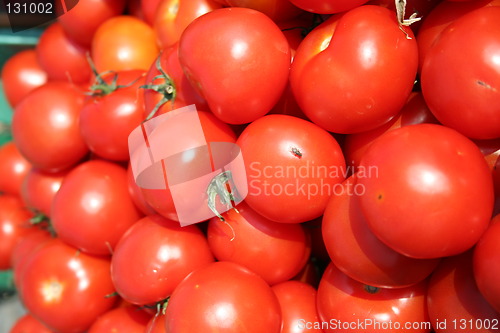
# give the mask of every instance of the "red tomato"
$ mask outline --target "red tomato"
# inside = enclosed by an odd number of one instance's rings
[[[24,207],[22,201],[17,196],[5,194],[1,194],[0,199],[0,270],[3,270],[11,268],[11,257],[15,247],[21,239],[31,232],[30,224],[29,221],[32,216],[32,213]]]
[[[152,26],[154,25],[155,16],[158,9],[158,7],[162,1],[163,0],[140,0],[141,4],[141,7],[145,22]]]
[[[238,211],[232,209],[222,215],[225,221],[221,221],[217,216],[211,219],[208,226],[207,237],[212,251],[218,260],[234,262],[243,266],[258,274],[271,285],[289,280],[299,273],[306,263],[310,254],[310,240],[302,225],[294,224],[284,224],[273,222],[258,214],[243,201],[236,207]]]
[[[146,328],[145,333],[166,333],[165,322],[165,315],[161,313],[158,313],[152,317]]]
[[[394,129],[410,125],[422,123],[439,123],[427,106],[421,92],[412,92],[407,102],[398,115],[385,124],[372,130],[360,133],[347,135],[345,140],[344,151],[346,157],[346,161],[354,167],[358,166],[363,155],[374,140],[383,134]]]
[[[114,292],[110,274],[110,263],[108,259],[89,255],[81,252],[57,239],[48,242],[31,256],[26,265],[24,273],[21,278],[21,300],[30,313],[50,328],[56,331],[66,333],[78,333],[87,330],[99,315],[109,310],[114,304],[116,298],[106,297]]]
[[[211,112],[198,111],[199,120],[207,143],[220,142],[227,142],[234,143],[237,139],[229,126],[218,119]],[[177,221],[179,220],[174,204],[172,196],[169,189],[149,189],[141,188],[145,200],[157,213],[169,219]],[[179,161],[179,165],[175,168],[186,170],[186,180],[192,180],[200,175],[190,174],[187,170],[195,169],[200,162],[206,160],[206,155],[203,150],[195,149],[191,150],[194,154],[191,160],[187,160]],[[192,124],[179,121],[177,125],[186,135],[185,139],[188,139]],[[155,135],[150,135],[149,140],[155,140]],[[193,201],[193,206],[198,205],[198,202]]]
[[[319,318],[316,307],[316,289],[309,284],[297,281],[286,281],[273,286],[272,289],[277,297],[280,304],[282,316],[282,326],[281,333],[292,333],[313,332],[320,333],[324,331],[319,328],[308,329],[306,323],[319,322]]]
[[[359,197],[362,210],[372,231],[388,246],[405,255],[417,258],[434,258],[458,254],[472,247],[479,239],[488,226],[493,209],[494,194],[491,174],[483,156],[474,143],[453,129],[433,124],[418,124],[400,128],[384,134],[374,141],[361,160],[360,166],[366,173],[362,176],[358,176],[357,184],[365,189],[364,195]]]
[[[145,72],[141,70],[129,70],[111,73],[102,78],[103,82],[92,88],[95,95],[88,99],[81,111],[79,124],[83,139],[92,152],[103,158],[115,161],[129,161],[128,137],[132,130],[142,123],[144,111],[144,103],[142,91],[138,88],[145,83]]]
[[[137,307],[131,306],[126,306],[113,309],[99,316],[92,325],[87,332],[90,333],[118,333],[122,332],[133,333],[144,333],[147,325],[151,317],[151,315]]]
[[[172,333],[205,332],[214,332],[279,333],[281,326],[281,314],[279,302],[269,285],[259,276],[237,264],[228,262],[216,262],[193,272],[180,283],[170,298],[166,311],[165,323],[167,332]]]
[[[156,10],[153,24],[155,33],[157,38],[157,42],[161,49],[164,49],[170,47],[178,42],[183,32],[190,23],[197,18],[209,12],[222,7],[216,0],[192,0],[188,1],[178,0],[163,0],[160,1]]]
[[[270,18],[255,10],[244,8],[222,8],[203,15],[191,23],[184,31],[180,40],[179,51],[180,62],[189,80],[205,97],[212,112],[224,122],[232,124],[242,124],[251,122],[268,113],[279,99],[287,84],[290,64],[290,50],[287,40],[279,28]]]
[[[497,38],[500,33],[500,7],[484,7],[468,14],[456,20],[443,30],[438,39],[427,53],[422,68],[421,78],[422,92],[429,107],[438,120],[444,125],[455,129],[468,137],[478,139],[490,139],[500,137],[500,93],[497,89],[500,85],[500,79],[497,73],[500,71],[500,46]],[[460,53],[460,57],[453,56]],[[467,49],[462,47],[468,45]]]
[[[224,5],[234,7],[241,7],[253,9],[257,10],[265,14],[273,20],[273,21],[278,22],[289,20],[298,16],[305,12],[294,5],[288,0],[220,0],[215,0]]]
[[[334,0],[288,0],[293,4],[298,7],[309,12],[321,14],[330,14],[344,12],[362,5],[369,0],[342,0],[338,1]]]
[[[237,142],[241,149],[245,164],[248,183],[248,195],[245,200],[251,208],[261,215],[273,221],[287,223],[299,223],[311,220],[322,215],[327,203],[337,184],[345,178],[345,162],[340,147],[333,136],[318,126],[305,120],[285,115],[268,115],[253,122],[242,132]]]
[[[92,40],[91,52],[93,61],[98,72],[102,73],[106,71],[119,71],[135,69],[142,70],[148,70],[155,59],[158,55],[159,51],[157,46],[153,29],[147,24],[136,17],[125,15],[120,15],[111,18],[102,23],[96,31]]]
[[[31,91],[47,82],[47,74],[40,65],[37,58],[35,49],[29,49],[19,52],[10,57],[4,64],[1,70],[1,77],[3,92],[7,101],[13,108]]]
[[[406,332],[431,332],[431,324],[428,319],[425,297],[426,291],[426,281],[410,287],[390,289],[378,288],[365,285],[350,278],[339,270],[334,264],[330,264],[327,268],[320,283],[317,294],[317,305],[319,316],[321,320],[317,325],[322,326],[325,333],[332,332],[360,332],[365,331],[373,333]]]
[[[371,232],[359,206],[359,197],[363,195],[364,189],[356,183],[356,179],[354,175],[345,181],[341,190],[331,197],[323,217],[322,229],[324,241],[331,259],[339,270],[350,277],[362,283],[376,287],[387,288],[398,288],[413,285],[423,280],[430,275],[438,263],[439,259],[415,259],[407,257],[393,250],[383,243]]]
[[[155,211],[146,201],[140,187],[137,184],[134,178],[131,166],[129,163],[127,170],[127,178],[129,193],[133,202],[140,211],[145,215],[152,215],[156,213]]]
[[[473,273],[472,256],[472,250],[457,256],[445,258],[440,264],[433,274],[428,287],[427,301],[430,319],[436,333],[477,332],[477,333],[488,332],[497,332],[499,327],[500,314],[495,311],[483,297],[477,288]]]
[[[91,69],[86,57],[88,52],[90,51],[88,47],[83,47],[67,37],[60,23],[55,22],[43,31],[36,47],[37,58],[41,66],[48,75],[48,78],[52,80],[62,80],[77,84],[82,83],[87,83],[91,76]]]
[[[290,76],[291,86],[299,105],[307,116],[314,122],[329,131],[346,134],[370,130],[386,123],[398,113],[405,103],[413,87],[418,65],[417,45],[410,28],[405,28],[408,38],[400,28],[393,12],[383,7],[369,5],[356,8],[342,15],[334,16],[308,34],[297,50],[292,66]]]
[[[178,222],[169,220],[159,215],[152,215],[143,218],[133,225],[122,237],[116,246],[112,259],[112,276],[115,287],[122,298],[131,303],[141,305],[153,304],[161,301],[169,297],[175,288],[189,273],[214,261],[213,257],[206,239],[202,232],[194,225],[180,227]]]
[[[114,163],[102,160],[92,160],[80,164],[68,173],[54,199],[51,212],[52,225],[61,239],[71,245],[87,253],[102,255],[109,255],[124,232],[141,217],[140,213],[129,196],[126,169]]]
[[[90,46],[94,34],[100,25],[108,19],[121,14],[124,10],[126,2],[125,0],[79,0],[74,7],[63,15],[59,16],[58,20],[65,32],[70,38],[84,46]],[[57,9],[61,10],[60,6],[62,2],[56,1],[55,4]]]
[[[419,70],[421,73],[421,69],[428,52],[440,35],[447,27],[450,24],[457,19],[474,10],[488,6],[496,6],[500,5],[500,0],[477,0],[475,1],[466,1],[462,2],[452,1],[441,1],[422,21],[422,25],[418,32],[417,39],[419,54]]]
[[[500,288],[498,284],[498,277],[500,273],[500,222],[500,215],[498,215],[493,219],[492,223],[476,245],[474,252],[474,256],[473,263],[475,280],[479,289],[479,290],[484,297],[497,312],[500,312]]]
[[[33,166],[45,171],[56,172],[70,168],[81,160],[88,153],[88,149],[80,133],[78,122],[80,111],[83,105],[84,97],[83,93],[70,83],[64,82],[49,82],[30,93],[16,108],[12,120],[12,129],[14,141],[19,150]]]
[[[30,163],[19,151],[14,142],[8,142],[1,146],[0,147],[0,176],[0,192],[15,195],[20,195],[22,182],[28,173],[31,167]]]
[[[144,99],[145,113],[144,118],[151,117],[152,114],[161,114],[188,105],[195,104],[198,109],[203,110],[208,109],[205,99],[199,95],[199,94],[191,84],[182,69],[179,61],[178,48],[178,42],[170,47],[163,49],[157,60],[151,66],[148,72],[145,80],[147,84],[144,90]]]
[[[49,173],[35,168],[31,168],[24,179],[21,188],[21,197],[24,203],[27,207],[45,215],[50,217],[50,214],[53,198],[60,188],[62,182],[68,171],[63,171],[55,173]]]
[[[18,319],[12,328],[11,327],[10,333],[54,333],[44,325],[30,314],[28,313]]]

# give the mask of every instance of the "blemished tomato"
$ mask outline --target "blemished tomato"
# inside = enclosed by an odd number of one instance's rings
[[[14,325],[8,333],[53,333],[53,331],[48,328],[30,314],[26,313],[16,321]]]
[[[357,184],[365,189],[364,195],[360,196],[360,206],[370,228],[379,239],[394,250],[408,256],[416,258],[434,258],[458,254],[472,247],[479,239],[488,226],[493,211],[494,197],[491,173],[483,156],[475,144],[457,131],[440,125],[430,124],[419,124],[396,129],[384,134],[374,141],[362,158],[360,165],[364,170],[374,170],[368,176],[358,177]]]
[[[144,111],[144,101],[142,91],[138,88],[145,83],[145,72],[141,70],[129,70],[111,73],[102,77],[103,83],[101,89],[99,82],[93,89],[94,96],[87,100],[80,113],[79,124],[83,139],[91,151],[102,158],[115,161],[129,161],[128,137],[131,131],[142,123]]]
[[[184,31],[179,42],[179,54],[181,66],[192,84],[207,101],[212,112],[224,122],[232,124],[242,124],[251,122],[268,113],[279,99],[287,84],[291,55],[287,40],[277,25],[268,17],[260,12],[245,8],[222,8],[210,12],[193,21]]]
[[[236,136],[230,127],[215,117],[212,113],[204,111],[198,111],[199,120],[207,143],[222,142],[234,143],[236,140]],[[169,219],[177,221],[179,220],[172,196],[169,189],[150,189],[140,188],[146,202],[159,214]],[[196,166],[206,161],[206,155],[202,149],[194,149],[192,158],[188,160],[176,161],[180,163],[175,167],[179,169],[190,170],[196,169]],[[186,136],[182,138],[189,141],[192,137],[189,136],[193,124],[183,121],[185,118],[180,117],[176,125],[177,128],[181,129]],[[185,179],[190,180],[200,175],[192,175],[190,178],[190,174],[187,170]],[[193,200],[192,204],[194,209],[199,203]],[[150,135],[149,141],[155,140],[155,135]],[[155,133],[160,136],[162,133]]]
[[[144,93],[144,105],[145,111],[144,118],[150,117],[153,114],[157,115],[188,105],[195,104],[198,110],[209,110],[205,100],[190,83],[182,69],[179,60],[178,49],[179,45],[176,43],[170,47],[163,49],[159,57],[151,66],[147,74],[145,79],[147,86],[143,89]]]
[[[124,10],[126,2],[125,0],[79,0],[75,6],[63,15],[59,16],[58,20],[65,32],[70,38],[84,46],[90,47],[93,36],[98,27],[109,18],[122,14]],[[55,2],[56,9],[61,10],[59,7],[61,4],[60,0]]]
[[[33,214],[29,210],[25,208],[19,197],[13,195],[1,194],[0,199],[0,270],[3,270],[11,268],[11,257],[15,247],[21,239],[31,232],[30,224],[29,221]]]
[[[212,218],[208,225],[207,236],[210,247],[217,260],[234,262],[243,266],[258,274],[271,285],[289,280],[300,272],[308,260],[310,253],[310,238],[301,224],[284,224],[271,221],[252,210],[246,203],[243,202],[236,206],[237,211],[232,209],[222,215],[224,222],[217,217]]]
[[[118,243],[113,254],[111,268],[113,281],[119,295],[127,301],[134,304],[143,305],[153,304],[164,300],[170,296],[175,288],[189,273],[214,261],[207,240],[202,232],[194,225],[181,227],[177,221],[169,220],[159,215],[150,215],[140,220],[127,230]]]
[[[500,84],[498,73],[500,69],[500,46],[497,38],[500,33],[500,6],[490,6],[481,8],[471,12],[456,20],[443,30],[436,41],[426,54],[422,67],[421,76],[422,93],[430,109],[439,121],[446,126],[453,128],[470,138],[479,139],[491,139],[500,137],[500,93],[497,88]],[[464,50],[463,45],[469,45]],[[460,53],[460,57],[453,56]]]
[[[86,331],[96,319],[100,315],[107,311],[114,305],[116,298],[107,296],[112,294],[114,290],[110,274],[110,259],[85,254],[57,239],[53,239],[45,244],[31,256],[26,265],[24,273],[21,278],[21,299],[27,310],[47,326],[55,331],[67,333],[76,333]]]
[[[396,117],[395,117],[385,124],[372,130],[360,133],[352,134],[346,136],[345,143],[343,149],[347,162],[355,167],[358,166],[363,155],[373,141],[384,133],[400,127],[422,123],[439,123],[427,106],[421,92],[412,92],[405,105]]]
[[[318,126],[308,121],[290,116],[273,114],[263,117],[248,125],[237,140],[237,144],[240,146],[245,163],[248,183],[248,195],[245,199],[246,203],[259,214],[273,221],[287,223],[299,223],[309,221],[322,215],[329,198],[334,192],[335,186],[345,179],[346,166],[343,155],[339,145],[332,135]]]
[[[279,302],[269,285],[258,275],[237,264],[228,262],[215,262],[193,272],[180,283],[170,298],[167,306],[165,319],[166,331],[170,333],[211,332],[279,333],[281,328],[281,312]]]
[[[305,12],[301,9],[300,9],[294,5],[288,0],[215,0],[224,5],[234,7],[241,7],[254,9],[259,11],[265,14],[273,20],[273,21],[278,22],[289,20],[298,16]]]
[[[134,333],[144,333],[151,316],[151,315],[139,308],[134,306],[122,306],[108,311],[97,318],[87,332],[90,333],[117,333],[121,332]]]
[[[331,14],[343,12],[358,7],[369,1],[367,0],[343,0],[339,1],[333,0],[288,0],[293,4],[298,7],[309,12],[321,14]]]
[[[477,332],[477,333],[490,332],[497,332],[500,327],[500,314],[493,309],[480,293],[474,280],[472,260],[473,251],[468,251],[464,253],[453,257],[444,258],[433,274],[429,282],[427,297],[427,303],[431,322],[436,333]]]
[[[277,297],[280,304],[282,317],[282,326],[281,333],[292,333],[313,332],[320,333],[324,331],[319,328],[308,329],[306,323],[320,322],[316,306],[316,289],[309,284],[297,281],[286,281],[272,286],[273,291]]]
[[[26,159],[19,151],[14,142],[8,142],[0,147],[0,193],[6,193],[14,195],[20,195],[21,184],[31,168],[31,164]]]
[[[110,255],[117,242],[123,234],[129,227],[140,219],[141,214],[132,201],[128,190],[127,173],[126,169],[119,165],[105,160],[92,160],[80,164],[68,173],[54,198],[50,215],[54,229],[61,239],[71,245],[85,252],[100,255]]]
[[[394,12],[379,6],[367,5],[358,7],[341,15],[334,15],[307,35],[297,50],[290,72],[290,83],[298,103],[308,118],[328,131],[345,134],[367,131],[382,125],[395,116],[403,106],[411,93],[416,75],[418,62],[417,45],[411,29],[406,27],[404,32],[400,29]]]
[[[135,17],[126,15],[118,15],[107,20],[99,26],[92,39],[91,54],[97,70],[100,74],[106,71],[119,71],[136,69],[141,70],[148,70],[158,55],[159,50],[156,44],[155,35],[153,29],[146,23]]]
[[[32,90],[46,83],[48,79],[48,75],[47,74],[40,65],[37,58],[35,49],[28,49],[17,53],[10,57],[4,64],[1,71],[1,76],[3,92],[10,106],[13,108]]]
[[[479,290],[483,296],[497,312],[500,312],[500,288],[498,284],[498,277],[500,273],[499,256],[500,258],[500,215],[497,215],[493,220],[491,224],[479,241],[476,245],[474,251],[473,265],[474,271],[474,276]]]
[[[76,84],[88,82],[91,76],[91,69],[86,57],[88,52],[90,51],[88,47],[84,47],[68,38],[60,23],[56,22],[45,29],[41,35],[36,47],[37,58],[40,65],[48,75],[49,80],[59,80],[68,81]]]
[[[33,166],[48,172],[57,172],[71,167],[82,160],[88,154],[88,149],[80,133],[78,122],[79,116],[84,100],[84,93],[69,82],[51,81],[29,93],[16,107],[12,120],[12,132],[14,141],[18,149]]]
[[[317,308],[321,321],[317,323],[311,323],[311,328],[315,324],[323,328],[324,333],[335,332],[357,332],[366,331],[374,333],[419,332],[431,332],[431,325],[428,319],[425,297],[427,285],[426,281],[406,288],[394,288],[388,289],[371,287],[354,280],[341,272],[332,262],[327,268],[318,287],[317,298]]]
[[[161,49],[167,48],[173,45],[179,41],[181,35],[188,25],[195,19],[211,11],[222,7],[216,0],[192,0],[188,1],[182,0],[162,0],[159,4],[156,10],[153,27],[157,38],[157,42]]]
[[[339,270],[350,277],[365,284],[376,287],[389,288],[397,288],[409,286],[418,283],[430,275],[439,262],[439,259],[416,259],[407,257],[393,250],[383,243],[371,232],[359,206],[359,196],[364,195],[364,189],[356,184],[356,176],[352,176],[345,181],[341,190],[337,194],[332,196],[324,213],[322,223],[323,239],[331,259]]]

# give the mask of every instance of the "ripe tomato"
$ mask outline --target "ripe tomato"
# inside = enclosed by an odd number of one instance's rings
[[[211,112],[198,111],[198,116],[205,139],[207,143],[224,142],[234,143],[236,139],[235,135],[229,126],[218,119]],[[145,200],[157,213],[169,219],[178,221],[179,219],[169,187],[166,189],[151,189],[141,188]],[[189,149],[193,155],[188,159],[176,160],[175,170],[184,170],[183,178],[188,181],[200,176],[198,173],[191,171],[198,170],[200,165],[206,165],[208,156],[205,150],[201,149]],[[179,117],[175,127],[179,129],[184,135],[182,140],[189,140],[194,141],[190,135],[192,128],[192,123],[185,121],[186,117]],[[157,131],[148,138],[150,142],[163,135],[162,133]],[[192,206],[194,210],[199,205],[198,201],[192,200]]]
[[[153,26],[156,14],[158,7],[162,1],[163,0],[140,0],[140,3],[144,21],[148,23],[149,25]]]
[[[164,300],[170,296],[175,288],[189,273],[214,261],[213,257],[206,239],[202,232],[194,225],[180,227],[178,222],[169,220],[159,215],[150,215],[140,220],[127,230],[118,243],[112,257],[112,278],[117,291],[123,299],[131,303],[141,305],[153,304]]]
[[[8,142],[0,147],[0,176],[0,192],[15,195],[20,195],[21,184],[31,168],[31,164],[26,159],[19,151],[14,142]]]
[[[124,10],[126,2],[125,0],[79,0],[71,10],[58,17],[58,21],[64,29],[64,31],[70,38],[84,46],[90,47],[93,36],[100,25],[108,19],[121,14]],[[63,10],[60,8],[61,2],[56,1],[55,6],[57,10]]]
[[[52,331],[39,321],[30,314],[26,312],[26,314],[19,318],[11,329],[9,333],[54,333]]]
[[[88,82],[91,76],[91,69],[87,60],[86,55],[90,51],[88,47],[84,47],[68,38],[60,23],[57,22],[52,24],[44,30],[36,47],[37,58],[41,66],[48,75],[49,80],[63,80],[78,84]]]
[[[197,18],[211,11],[222,7],[216,0],[192,0],[188,1],[182,0],[161,0],[155,12],[155,16],[153,25],[159,47],[163,49],[170,47],[178,42],[182,33],[191,22]]]
[[[477,332],[498,332],[500,316],[488,303],[480,293],[474,280],[472,260],[472,250],[460,255],[443,259],[438,267],[433,274],[429,282],[427,298],[430,319],[436,333]]]
[[[13,115],[12,124],[12,129],[14,141],[19,150],[33,166],[45,171],[56,172],[70,168],[88,154],[88,149],[80,133],[78,122],[80,111],[83,105],[84,97],[83,93],[69,82],[49,82],[33,91],[18,104]]]
[[[347,161],[355,167],[359,166],[360,160],[373,141],[384,133],[400,127],[422,123],[439,123],[427,106],[421,92],[412,92],[405,105],[396,117],[392,118],[388,123],[369,131],[347,135],[345,140],[344,151]]]
[[[122,307],[118,307],[107,312],[98,317],[87,332],[90,333],[115,333],[119,332],[136,333],[144,333],[147,325],[151,317],[148,313],[137,307],[131,306],[124,306]]]
[[[331,259],[339,270],[350,277],[367,285],[384,288],[397,288],[409,286],[417,283],[429,276],[438,263],[439,259],[415,259],[407,257],[393,250],[383,243],[371,232],[359,206],[359,197],[363,195],[364,189],[356,184],[356,177],[352,176],[345,181],[341,190],[331,197],[323,217],[322,228],[324,241]]]
[[[145,332],[148,333],[166,333],[165,322],[165,315],[161,312],[159,312],[151,318],[146,328]]]
[[[290,78],[291,86],[299,105],[309,119],[329,131],[346,134],[366,131],[382,125],[395,116],[403,106],[412,90],[417,71],[418,60],[416,42],[410,29],[405,27],[408,38],[400,28],[393,12],[383,7],[368,5],[355,8],[342,15],[333,16],[308,34],[297,50],[291,69]]]
[[[204,98],[199,95],[199,94],[191,84],[182,69],[179,60],[178,49],[179,45],[176,43],[170,47],[163,49],[157,60],[151,66],[148,72],[145,80],[147,84],[144,90],[144,105],[145,111],[144,118],[151,117],[152,114],[160,114],[185,106],[193,104],[200,110],[208,110],[207,104]]]
[[[108,259],[89,255],[81,252],[58,239],[53,239],[45,244],[31,256],[26,265],[24,273],[21,278],[21,300],[29,312],[51,329],[59,332],[70,333],[79,333],[87,330],[98,316],[109,310],[114,304],[116,298],[106,297],[114,292],[110,274],[110,263]]]
[[[215,0],[224,5],[234,7],[240,7],[249,8],[260,11],[270,17],[273,21],[278,22],[289,20],[298,16],[305,12],[300,9],[287,0]]]
[[[358,7],[369,1],[367,0],[344,0],[340,1],[332,0],[289,0],[292,4],[309,12],[321,14],[331,14],[343,12]]]
[[[4,64],[1,70],[1,77],[3,92],[7,100],[11,107],[15,108],[20,101],[32,90],[46,83],[48,78],[46,73],[40,65],[37,58],[35,49],[28,49],[17,53],[10,57]]]
[[[156,214],[155,210],[147,203],[142,192],[140,187],[136,184],[130,163],[127,169],[127,178],[129,193],[133,202],[140,211],[145,215],[151,215]]]
[[[208,225],[207,237],[212,251],[218,260],[234,262],[243,266],[258,274],[271,285],[289,280],[299,273],[306,263],[310,254],[310,239],[302,225],[295,224],[282,224],[271,221],[252,210],[246,203],[242,202],[236,207],[238,211],[230,210],[222,215],[225,221],[221,221],[218,217],[212,218]]]
[[[324,331],[317,328],[307,329],[307,323],[319,322],[319,318],[316,307],[316,289],[309,284],[297,281],[287,281],[275,285],[271,288],[277,297],[280,304],[282,316],[282,326],[281,333],[291,333],[314,332],[321,333]]]
[[[317,307],[321,322],[317,323],[321,328],[321,324],[325,333],[342,331],[343,332],[355,332],[368,331],[374,333],[403,332],[431,332],[431,327],[427,313],[425,297],[426,291],[426,281],[410,287],[387,289],[368,286],[349,278],[331,263],[327,268],[320,283],[317,294]]]
[[[144,111],[144,104],[143,95],[139,87],[145,83],[145,72],[141,70],[129,70],[107,74],[102,78],[105,83],[98,83],[92,88],[94,95],[87,100],[81,111],[79,124],[83,139],[92,152],[103,158],[115,161],[125,161],[129,160],[128,137],[131,131],[142,123]]]
[[[50,217],[50,214],[53,198],[60,188],[64,178],[68,172],[67,170],[55,173],[49,173],[35,168],[31,168],[25,177],[20,188],[21,192],[21,197],[25,205],[29,208]]]
[[[181,65],[191,83],[205,97],[212,112],[224,122],[232,124],[244,124],[255,120],[269,112],[279,99],[287,84],[290,64],[290,50],[287,40],[276,24],[265,15],[255,10],[244,8],[221,8],[208,13],[193,21],[183,32],[179,46],[179,54]]]
[[[358,177],[357,184],[365,189],[365,194],[359,197],[362,210],[372,231],[384,244],[405,255],[417,258],[434,258],[458,254],[472,247],[479,239],[488,226],[493,209],[494,194],[491,174],[483,156],[474,143],[453,129],[433,124],[419,124],[400,128],[384,134],[374,141],[361,160],[360,167],[366,170],[375,170],[367,176]]]
[[[429,107],[438,120],[444,125],[455,129],[468,137],[476,139],[491,139],[500,137],[500,93],[497,89],[500,85],[500,79],[497,73],[500,71],[500,46],[497,38],[500,33],[500,6],[480,8],[456,20],[445,29],[427,53],[422,66],[421,78],[422,92]],[[469,44],[467,48],[462,47]]]
[[[473,264],[474,270],[474,277],[480,292],[484,297],[497,312],[500,312],[500,289],[498,283],[498,277],[500,273],[500,262],[499,258],[500,254],[500,215],[498,215],[493,219],[492,223],[476,245],[474,252]]]
[[[0,270],[3,270],[11,268],[11,257],[15,247],[21,239],[31,232],[30,224],[29,221],[32,216],[31,212],[24,207],[22,201],[17,196],[5,194],[1,194],[0,199]]]
[[[228,262],[216,262],[193,272],[180,283],[170,298],[166,311],[165,322],[167,332],[174,333],[203,332],[216,332],[279,333],[281,326],[281,314],[279,302],[269,285],[258,275],[237,264]]]
[[[98,72],[102,73],[106,71],[119,71],[135,69],[147,71],[158,55],[159,51],[157,46],[153,29],[147,24],[136,17],[124,15],[119,15],[111,18],[102,23],[96,31],[92,40],[91,52],[93,61]]]
[[[246,127],[238,139],[237,143],[241,149],[245,164],[249,189],[248,194],[245,200],[251,208],[261,215],[273,221],[288,223],[299,223],[311,220],[322,215],[327,203],[335,188],[345,177],[345,163],[341,149],[334,137],[329,133],[318,126],[305,120],[285,115],[268,115],[255,121]]]
[[[102,255],[109,255],[124,232],[141,217],[140,213],[129,196],[126,169],[114,163],[102,160],[91,160],[77,166],[68,173],[54,199],[51,211],[52,224],[59,237],[64,241],[81,250],[88,253]]]

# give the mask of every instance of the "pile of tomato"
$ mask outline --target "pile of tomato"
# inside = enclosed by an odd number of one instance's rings
[[[500,1],[496,0],[277,0],[79,0],[75,7],[45,28],[36,47],[14,54],[1,70],[4,92],[12,108],[12,141],[0,146],[0,270],[12,269],[17,290],[27,312],[10,332],[149,332],[187,333],[202,332],[266,333],[313,332],[498,332],[500,322],[500,121]],[[173,175],[186,183],[203,175],[196,164],[217,159],[210,143],[230,143],[242,153],[247,187],[241,203],[229,187],[218,187],[213,218],[183,225],[174,194],[194,211],[209,204],[207,198],[165,179]],[[155,146],[177,152],[174,169],[161,160],[155,166],[167,188],[140,186],[130,158],[129,135],[157,117],[194,105],[207,147],[195,147],[193,124],[180,120],[170,129],[177,134],[157,133]],[[190,143],[192,150],[181,149],[179,142]],[[234,205],[221,201],[225,193]]]

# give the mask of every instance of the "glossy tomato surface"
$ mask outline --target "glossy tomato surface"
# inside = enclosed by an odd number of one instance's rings
[[[21,185],[31,168],[31,163],[22,155],[14,142],[8,142],[0,147],[0,176],[0,192],[15,195],[21,195]]]

